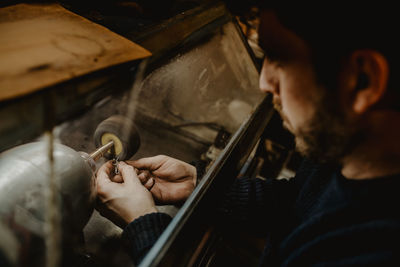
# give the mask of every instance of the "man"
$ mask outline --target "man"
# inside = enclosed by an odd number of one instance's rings
[[[225,219],[259,227],[260,232],[267,231],[268,241],[260,265],[300,266],[319,265],[337,266],[350,265],[393,265],[399,263],[400,214],[398,210],[400,181],[400,117],[398,85],[396,80],[397,62],[396,53],[397,49],[390,28],[394,26],[393,14],[379,12],[376,8],[363,6],[356,9],[331,9],[284,8],[261,9],[260,16],[261,22],[259,31],[260,43],[266,54],[260,78],[261,91],[273,94],[275,107],[280,113],[286,127],[295,135],[297,149],[308,159],[298,171],[295,178],[288,180],[238,179],[226,197],[223,209]],[[111,163],[107,163],[99,171],[97,177],[97,188],[102,205],[101,212],[125,229],[124,234],[132,243],[132,253],[137,262],[143,257],[169,222],[169,216],[157,212],[154,203],[174,203],[184,201],[196,185],[196,169],[188,164],[165,156],[158,156],[120,164],[122,177],[110,178]],[[142,170],[138,177],[133,167]]]

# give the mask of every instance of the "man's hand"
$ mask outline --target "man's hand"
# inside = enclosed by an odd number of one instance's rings
[[[132,221],[137,218],[148,213],[157,212],[151,193],[141,183],[133,167],[128,165],[123,162],[119,163],[118,167],[120,174],[116,176],[112,176],[111,174],[114,169],[111,161],[109,161],[100,168],[97,173],[96,185],[98,197],[98,204],[96,208],[100,213],[100,214],[109,219],[114,223],[122,228],[123,228]]]
[[[172,204],[181,202],[187,199],[187,198],[192,192],[196,184],[196,167],[184,162],[167,156],[160,155],[154,157],[144,158],[134,161],[128,161],[126,162],[139,170],[139,178],[145,187],[149,189],[158,204]]]

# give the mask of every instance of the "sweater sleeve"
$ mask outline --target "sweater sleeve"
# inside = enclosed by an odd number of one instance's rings
[[[293,214],[292,210],[294,201],[297,194],[297,186],[293,179],[288,180],[284,179],[281,180],[271,179],[264,180],[260,179],[241,178],[236,180],[226,195],[222,203],[220,210],[220,218],[224,223],[229,222],[230,225],[236,228],[240,228],[252,230],[256,230],[258,234],[264,233],[274,222],[279,221],[290,220],[290,215]]]
[[[296,173],[295,177],[288,179],[258,179],[260,178],[250,179],[245,177],[237,179],[226,194],[219,211],[220,217],[220,221],[226,225],[230,225],[236,229],[249,229],[251,233],[254,230],[257,235],[267,233],[271,228],[276,226],[280,228],[290,227],[290,224],[293,223],[295,214],[294,210],[296,201],[305,179],[314,173],[317,167],[314,163],[308,160],[304,160]]]
[[[136,219],[126,226],[123,232],[122,237],[126,244],[130,254],[135,264],[138,264],[144,257],[151,248],[168,225],[172,219],[170,216],[164,213],[156,212],[158,213],[153,213],[147,214]]]

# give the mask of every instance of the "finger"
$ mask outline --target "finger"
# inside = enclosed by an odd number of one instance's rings
[[[138,177],[142,184],[145,184],[151,177],[151,175],[149,171],[147,170],[142,170],[144,171],[140,171],[138,175]]]
[[[119,170],[122,176],[124,183],[128,183],[126,184],[132,183],[136,183],[141,185],[141,183],[133,167],[129,165],[124,162],[119,162],[118,166],[118,170]]]
[[[111,182],[112,181],[116,183],[123,183],[124,180],[123,179],[121,175],[119,174],[116,175],[111,178]]]
[[[143,158],[133,161],[128,161],[128,165],[129,164],[139,169],[147,169],[152,171],[158,169],[162,164],[168,157],[163,155],[157,155],[159,156]]]
[[[154,185],[155,184],[155,180],[152,178],[151,178],[144,184],[144,188],[145,187],[150,191]]]
[[[108,170],[112,168],[112,164],[110,162],[111,168],[109,168],[108,163],[105,163],[98,171],[96,177],[96,190],[99,198],[106,198],[110,191],[112,191],[114,187],[114,184],[110,178],[109,173],[111,172]]]
[[[111,169],[113,167],[111,161],[108,161],[100,167],[98,171],[97,170],[96,179],[97,183],[102,184],[111,182],[109,175],[110,175]]]
[[[102,165],[98,170],[98,172],[104,172],[108,175],[110,175],[111,171],[113,167],[112,161],[108,161]]]

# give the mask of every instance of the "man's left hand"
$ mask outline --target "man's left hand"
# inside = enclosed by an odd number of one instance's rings
[[[141,183],[133,167],[122,162],[119,162],[118,168],[120,173],[117,178],[112,176],[112,172],[114,168],[111,161],[109,161],[100,168],[97,173],[96,185],[98,197],[98,204],[96,208],[100,213],[100,214],[109,219],[114,223],[122,228],[138,217],[157,211],[152,195]]]

